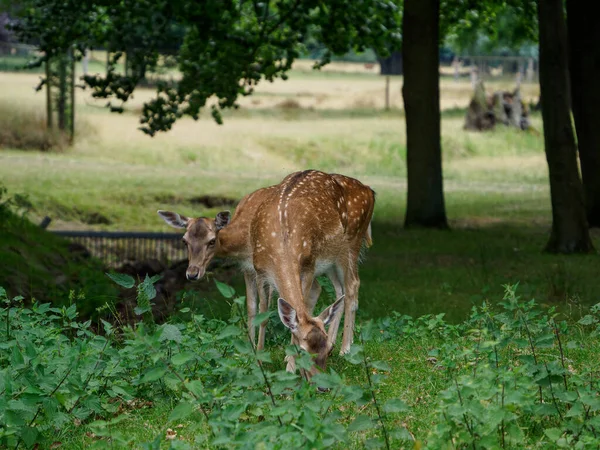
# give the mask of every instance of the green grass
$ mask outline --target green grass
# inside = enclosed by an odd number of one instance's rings
[[[187,215],[213,215],[218,211],[193,204],[193,197],[209,195],[238,199],[255,189],[275,183],[292,171],[313,168],[356,176],[378,192],[373,231],[375,244],[361,268],[360,317],[380,316],[393,309],[417,315],[428,312],[445,312],[452,321],[463,318],[473,301],[479,301],[487,292],[498,293],[504,283],[520,280],[524,289],[546,304],[594,304],[595,274],[600,268],[597,256],[571,257],[545,255],[541,252],[548,237],[551,217],[547,171],[541,135],[501,127],[485,134],[463,131],[463,113],[471,91],[467,81],[442,81],[442,132],[444,187],[451,232],[402,230],[406,195],[406,153],[403,111],[398,107],[386,112],[376,107],[353,107],[379,94],[380,79],[367,73],[313,72],[293,70],[289,81],[259,85],[256,97],[245,98],[239,111],[226,112],[224,126],[217,126],[205,111],[198,123],[184,118],[169,133],[150,138],[137,130],[140,107],[154,92],[141,88],[122,115],[109,114],[100,102],[79,94],[77,108],[79,123],[76,145],[62,153],[33,153],[4,148],[0,153],[0,178],[12,193],[26,193],[35,207],[31,216],[35,222],[48,214],[53,220],[50,228],[172,231],[156,216],[156,209],[171,209]],[[36,76],[0,74],[5,98],[29,108],[43,108],[43,95],[31,93]],[[291,99],[315,101],[314,106],[291,108],[251,104],[253,99],[268,98],[274,105]],[[537,86],[524,85],[522,91],[535,96]],[[541,117],[531,117],[536,130],[541,131]],[[89,218],[104,216],[108,223],[99,225]],[[506,88],[505,84],[488,83],[488,89]],[[237,286],[243,285],[240,277],[230,280]]]
[[[459,376],[472,376],[473,367],[478,363],[466,359],[474,356],[461,355],[468,347],[478,355],[478,335],[465,332],[450,342],[435,330],[442,332],[446,326],[434,320],[436,324],[427,332],[428,325],[425,319],[420,326],[420,330],[415,333],[408,327],[400,332],[377,328],[374,333],[389,336],[364,343],[364,347],[370,361],[383,361],[391,367],[390,371],[369,369],[374,374],[385,374],[384,378],[375,390],[377,400],[380,405],[391,399],[402,399],[410,408],[409,412],[388,418],[387,431],[405,427],[421,445],[425,445],[428,437],[439,423],[440,397],[442,390],[450,388]],[[177,439],[193,445],[196,439],[209,433],[205,420],[198,411],[185,420],[170,421],[169,416],[179,401],[175,398],[166,396],[148,405],[142,401],[130,408],[125,407],[120,422],[104,431],[109,435],[114,434],[124,435],[136,445],[162,437],[162,448],[170,448],[164,438],[168,429],[177,431]],[[569,346],[564,348],[569,376],[595,370],[590,361],[597,361],[598,339],[588,337],[589,330],[574,324],[562,338],[564,346],[569,341]],[[107,442],[107,436],[100,438],[90,433],[90,427],[85,425],[68,425],[57,438],[62,448],[71,449],[86,447],[99,442]],[[352,364],[336,354],[329,359],[328,368],[341,375],[347,385],[366,385],[365,367],[360,364]],[[377,420],[372,402],[362,407],[332,399],[335,408],[340,406],[345,425],[350,424],[358,414],[366,414]],[[456,344],[458,348],[455,355],[458,364],[451,369],[444,366],[442,361],[429,357],[432,350],[439,350],[439,359],[443,353],[444,346]],[[265,364],[266,371],[282,370],[284,353],[280,348],[272,348],[270,352],[274,362]],[[281,347],[288,337],[277,324],[269,333],[270,346]],[[364,448],[364,439],[372,432],[368,431],[354,436],[343,448],[358,449]],[[549,360],[559,354],[557,344],[539,350],[539,358]],[[524,435],[539,433],[540,423],[522,423]],[[481,389],[489,388],[485,381],[481,381]],[[485,366],[484,358],[479,362],[481,368]],[[278,397],[277,403],[287,400]],[[540,438],[533,438],[539,445]],[[544,419],[552,421],[551,416]],[[535,320],[532,316],[531,327]],[[523,300],[530,298],[523,295]]]

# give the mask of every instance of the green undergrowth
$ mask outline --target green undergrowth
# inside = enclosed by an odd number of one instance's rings
[[[283,354],[295,355],[299,368],[310,367],[312,357],[287,344],[289,337],[272,311],[257,316],[256,322],[271,319],[266,350],[258,351],[247,341],[244,301],[227,284],[215,283],[233,312],[226,322],[193,313],[183,302],[179,314],[167,323],[156,325],[150,313],[155,294],[154,279],[147,278],[137,286],[137,324],[121,327],[103,321],[100,335],[91,331],[91,321],[79,322],[77,307],[86,300],[78,299],[59,309],[39,302],[25,308],[20,297],[10,299],[2,288],[0,299],[0,445],[10,448],[230,448],[433,448],[596,448],[600,443],[600,403],[598,345],[600,305],[595,306],[578,322],[561,320],[554,309],[543,309],[532,300],[519,299],[514,286],[506,286],[504,297],[495,308],[486,303],[472,309],[469,319],[459,324],[446,323],[443,314],[414,318],[397,313],[383,319],[359,323],[349,355],[330,357],[328,370],[314,377],[312,384],[284,370]],[[123,275],[110,275],[122,287],[134,287],[134,279]],[[328,389],[318,394],[316,386]]]
[[[69,250],[69,242],[44,230],[27,219],[27,212],[31,206],[26,197],[19,195],[8,196],[5,188],[0,184],[0,284],[8,291],[9,295],[24,295],[27,299],[57,302],[67,302],[70,290],[75,290],[86,297],[87,301],[80,309],[80,313],[89,314],[98,306],[104,303],[108,297],[115,297],[117,293],[115,286],[107,281],[103,275],[101,264],[94,259],[85,257],[80,253]]]

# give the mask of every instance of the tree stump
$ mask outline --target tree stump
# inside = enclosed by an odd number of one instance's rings
[[[497,123],[512,127],[519,128],[526,131],[530,126],[528,116],[528,110],[521,97],[519,87],[512,92],[504,91],[497,91],[488,97],[481,79],[477,84],[475,90],[474,95],[470,103],[465,116],[464,130],[472,130],[481,131],[493,129]]]

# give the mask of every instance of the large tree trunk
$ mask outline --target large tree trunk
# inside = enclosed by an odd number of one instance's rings
[[[444,201],[441,150],[440,100],[439,91],[439,0],[405,0],[403,18],[403,43],[404,81],[402,90],[406,116],[408,189],[405,227],[414,226],[448,228]]]
[[[543,99],[542,110],[546,157],[549,169],[553,220],[551,235],[545,250],[552,252],[568,253],[579,252],[590,252],[593,248],[589,235],[583,196],[583,190],[579,175],[577,163],[577,150],[570,116],[566,26],[564,17],[562,0],[538,0],[540,72],[540,88]]]
[[[597,18],[591,13],[588,5],[580,0],[567,0],[567,16],[572,107],[577,134],[580,161],[583,181],[587,218],[590,227],[600,227],[600,29],[597,25]]]

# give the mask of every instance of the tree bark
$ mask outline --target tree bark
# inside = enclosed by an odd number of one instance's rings
[[[444,202],[441,150],[440,100],[439,93],[439,0],[405,0],[403,18],[403,39],[404,81],[402,90],[406,116],[408,189],[405,227],[427,227],[448,228]]]
[[[51,63],[48,57],[45,63],[46,87],[46,103],[47,125],[47,129],[50,130],[54,128],[53,120],[52,97],[52,86]]]
[[[567,0],[567,16],[572,109],[576,128],[585,199],[587,220],[590,227],[600,227],[600,28],[594,15],[590,13],[589,6],[579,0]]]
[[[67,92],[67,59],[66,55],[60,55],[58,59],[59,69],[59,78],[58,85],[59,89],[58,96],[58,128],[65,131],[67,122],[66,106],[68,93]]]
[[[579,176],[577,161],[577,150],[570,116],[566,26],[562,0],[538,0],[540,72],[540,88],[543,99],[542,110],[546,157],[548,161],[552,208],[552,228],[551,235],[546,247],[548,252],[571,253],[581,253],[590,252],[593,248],[589,233],[586,217],[582,186]]]
[[[69,131],[70,135],[69,139],[71,145],[74,141],[75,127],[75,101],[76,73],[76,62],[75,53],[74,49],[71,49],[70,54],[71,63],[70,78],[70,96],[69,94],[70,102],[70,106]]]

